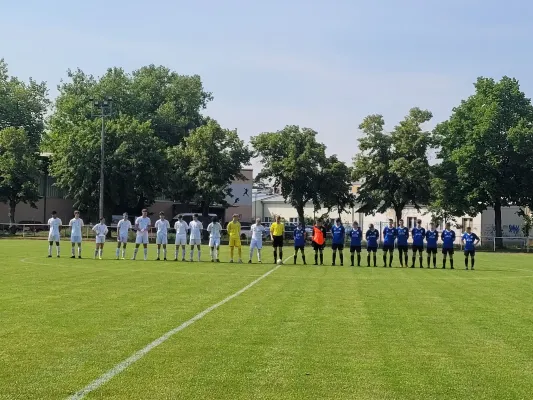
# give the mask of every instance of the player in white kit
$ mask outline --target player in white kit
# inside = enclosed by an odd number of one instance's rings
[[[140,244],[143,244],[144,252],[144,259],[146,262],[147,258],[148,232],[150,228],[151,224],[151,220],[147,215],[147,209],[142,209],[142,216],[137,218],[135,222],[135,228],[137,233],[136,236],[136,243],[134,253],[132,260],[135,260]]]
[[[157,230],[156,236],[157,252],[157,261],[161,260],[160,259],[160,252],[161,246],[163,247],[164,261],[168,260],[167,259],[167,255],[168,233],[169,228],[170,230],[170,225],[169,221],[165,219],[164,212],[159,212],[160,219],[155,222],[155,227]]]
[[[74,213],[74,218],[70,220],[69,225],[71,232],[71,245],[72,243],[71,252],[71,258],[74,259],[75,257],[75,247],[77,243],[78,249],[78,258],[81,259],[81,255],[82,251],[81,247],[82,239],[82,229],[84,225],[83,221],[80,217],[80,213],[77,209]]]
[[[105,218],[101,217],[99,223],[95,225],[92,229],[96,235],[96,247],[94,255],[95,260],[97,257],[101,260],[102,258],[103,250],[106,238],[107,232],[108,234],[108,229],[105,223]]]
[[[258,250],[257,251],[257,257],[258,263],[261,263],[261,257],[262,241],[265,228],[261,223],[260,218],[256,218],[256,223],[251,226],[251,233],[252,239],[251,237],[250,252],[249,259],[248,263],[252,263],[253,253],[254,249]]]
[[[48,220],[48,224],[50,228],[49,233],[48,240],[49,244],[48,251],[48,258],[52,257],[52,248],[54,241],[56,244],[56,249],[58,259],[60,256],[60,230],[62,223],[61,219],[57,218],[57,212],[52,210],[52,217]]]
[[[175,243],[175,257],[174,261],[178,260],[179,248],[181,245],[182,251],[182,261],[185,261],[185,257],[187,240],[187,232],[189,228],[188,224],[183,220],[183,216],[179,213],[178,218],[174,225],[174,228],[176,232]]]
[[[190,253],[190,261],[193,262],[194,249],[195,244],[198,250],[198,261],[200,261],[201,255],[201,238],[203,227],[202,223],[198,219],[198,214],[194,214],[193,219],[189,225],[190,237],[190,244],[191,248]]]
[[[120,220],[117,225],[117,241],[116,258],[118,261],[121,247],[122,245],[122,259],[125,259],[125,253],[129,235],[129,232],[132,226],[127,213],[123,213],[123,219]]]
[[[216,216],[212,218],[212,222],[208,225],[207,230],[210,233],[209,246],[211,250],[211,260],[213,263],[216,259],[216,262],[220,262],[218,255],[220,244],[221,235],[222,227],[218,220]]]

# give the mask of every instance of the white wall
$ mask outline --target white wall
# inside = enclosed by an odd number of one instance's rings
[[[502,207],[502,236],[507,237],[522,237],[523,235],[522,227],[524,223],[523,218],[516,214],[520,208],[516,206],[512,206],[510,207]],[[491,208],[481,212],[481,235],[492,239],[495,235],[494,214],[495,216],[494,210]]]

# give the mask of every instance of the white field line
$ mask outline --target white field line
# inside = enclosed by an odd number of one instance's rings
[[[260,277],[238,291],[219,302],[209,307],[187,321],[169,331],[115,366],[85,387],[67,399],[72,400],[77,400],[82,399],[88,394],[105,384],[117,375],[144,356],[149,352],[166,341],[174,335],[202,318],[212,311],[216,309],[243,293],[277,270],[282,265],[278,265]],[[290,255],[284,262],[285,262],[294,256]]]

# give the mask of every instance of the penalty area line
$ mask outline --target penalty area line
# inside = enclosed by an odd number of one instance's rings
[[[187,321],[172,329],[150,343],[149,344],[115,366],[93,381],[85,387],[66,399],[70,400],[78,400],[82,399],[88,394],[99,388],[143,357],[152,350],[168,340],[174,335],[201,319],[211,312],[240,295],[255,285],[278,269],[282,264],[273,268],[238,291],[215,304],[207,308]],[[293,256],[289,256],[284,262],[288,261]]]

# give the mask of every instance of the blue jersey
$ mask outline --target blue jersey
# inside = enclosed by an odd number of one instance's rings
[[[479,240],[478,236],[474,233],[465,233],[462,235],[462,239],[465,243],[464,248],[465,251],[470,251],[475,250],[475,241]]]
[[[353,246],[361,246],[362,236],[362,231],[359,227],[356,229],[352,229],[350,232],[351,241],[350,245]]]
[[[455,231],[451,230],[446,230],[446,229],[442,232],[441,236],[443,244],[443,248],[446,249],[452,249],[454,246],[454,244],[456,237]]]
[[[384,228],[383,233],[384,241],[384,245],[388,245],[393,246],[397,235],[396,228],[391,228],[387,226],[387,227]]]
[[[373,230],[367,230],[365,237],[366,237],[367,243],[367,247],[370,248],[378,248],[379,231],[376,229]]]
[[[337,226],[338,225],[334,225],[331,229],[332,235],[333,236],[332,243],[335,244],[344,244],[345,234],[345,229],[343,225]]]
[[[296,228],[294,231],[294,246],[296,247],[300,247],[305,246],[305,230],[301,228]]]
[[[438,231],[436,230],[433,231],[429,230],[425,232],[427,233],[426,234],[427,248],[437,248],[437,243],[439,235]]]
[[[407,246],[408,244],[409,231],[407,227],[399,227],[396,229],[397,237],[397,244],[400,246]]]
[[[426,232],[424,228],[420,227],[421,228],[416,227],[412,229],[413,245],[422,247],[424,245],[424,241],[426,234]]]

